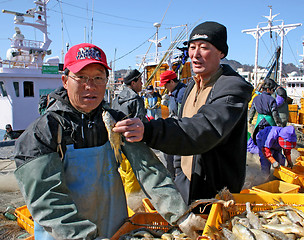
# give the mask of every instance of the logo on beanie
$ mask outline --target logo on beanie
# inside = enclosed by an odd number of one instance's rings
[[[208,37],[208,35],[204,34],[203,35],[199,34],[195,34],[192,38],[192,40],[199,39],[207,39]]]
[[[90,47],[85,47],[83,48],[79,48],[79,49],[76,56],[76,60],[91,59],[93,59],[101,61],[100,51],[94,48]]]

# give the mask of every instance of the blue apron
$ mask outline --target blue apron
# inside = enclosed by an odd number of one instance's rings
[[[119,228],[127,217],[127,207],[125,195],[121,179],[117,170],[118,166],[112,149],[109,142],[102,146],[90,148],[74,149],[73,145],[68,145],[66,153],[63,162],[67,186],[76,205],[79,213],[83,218],[87,219],[96,224],[99,235],[105,238],[110,238]],[[56,240],[38,224],[35,221],[35,240]]]

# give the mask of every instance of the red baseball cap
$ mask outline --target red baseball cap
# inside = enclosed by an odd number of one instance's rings
[[[69,49],[65,56],[64,63],[64,69],[68,68],[71,72],[76,73],[86,66],[93,63],[97,63],[101,64],[108,69],[111,70],[111,68],[107,65],[107,61],[105,53],[98,47],[95,45],[88,43],[80,43],[82,44],[75,45]]]
[[[281,137],[279,137],[278,140],[280,146],[285,149],[292,149],[296,147],[296,142],[292,142],[288,141]]]
[[[159,86],[163,86],[164,85],[171,80],[177,78],[177,76],[175,72],[171,70],[168,70],[164,72],[160,75],[160,82]]]

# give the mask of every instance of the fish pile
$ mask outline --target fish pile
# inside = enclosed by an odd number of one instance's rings
[[[250,202],[246,202],[246,210],[242,213],[226,221],[221,225],[220,230],[213,226],[208,226],[207,233],[210,239],[221,240],[231,239],[236,240],[280,240],[299,239],[304,240],[304,212],[294,207],[285,204],[274,209],[270,210],[263,210],[256,212],[252,212]]]
[[[154,230],[146,228],[141,228],[131,231],[124,235],[120,236],[119,240],[140,240],[138,239],[145,240],[150,240],[154,239],[165,240],[192,240],[187,235],[183,233],[177,228],[173,227],[173,228],[167,231],[161,230],[162,229]]]

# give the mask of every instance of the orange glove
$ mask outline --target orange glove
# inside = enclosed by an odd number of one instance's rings
[[[280,164],[271,156],[267,158],[270,163],[271,163],[273,168],[276,168],[280,167]]]

